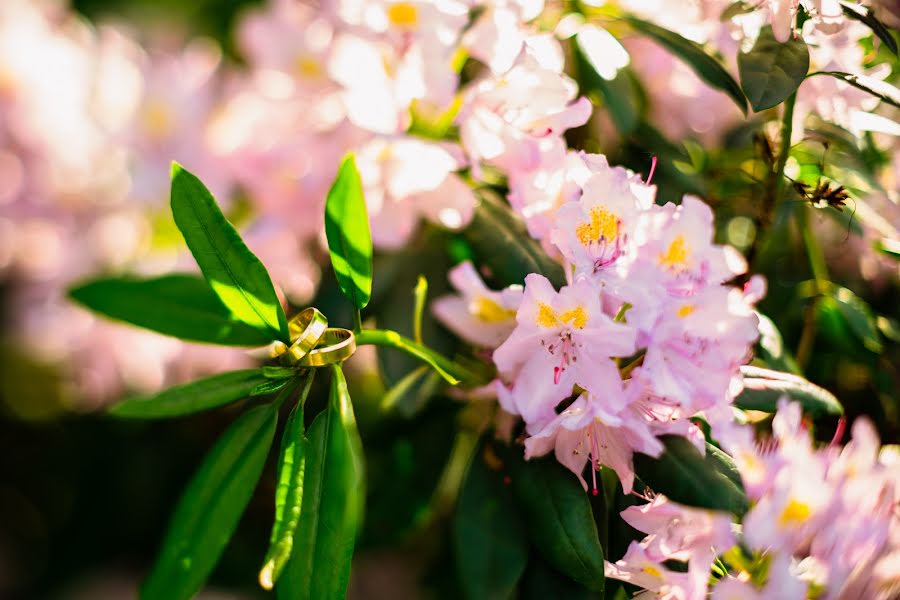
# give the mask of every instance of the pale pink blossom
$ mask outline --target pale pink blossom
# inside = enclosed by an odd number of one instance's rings
[[[475,200],[473,192],[455,172],[463,166],[461,158],[454,148],[409,137],[377,138],[364,145],[357,153],[357,165],[362,179],[374,245],[381,248],[397,249],[405,245],[417,228],[421,217],[449,229],[459,229],[469,223],[474,212]]]
[[[572,393],[573,385],[579,385],[607,403],[610,414],[616,414],[623,405],[621,382],[617,367],[610,357],[627,356],[634,352],[635,331],[614,321],[602,311],[596,288],[587,280],[579,280],[557,292],[546,278],[537,273],[526,276],[523,300],[516,316],[517,326],[511,335],[492,355],[501,377],[511,382],[509,389],[501,385],[500,402],[508,412],[522,415],[527,424],[550,421],[555,416],[554,407]]]
[[[431,309],[440,322],[465,340],[478,346],[492,349],[497,347],[507,339],[515,327],[516,323],[515,317],[522,300],[522,286],[510,286],[500,291],[491,290],[487,287],[470,261],[464,261],[449,271],[448,278],[459,295],[449,295],[438,298],[432,303]]]

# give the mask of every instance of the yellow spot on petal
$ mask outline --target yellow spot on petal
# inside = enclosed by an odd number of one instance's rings
[[[647,565],[642,568],[643,572],[651,576],[651,577],[660,578],[662,577],[662,573],[655,567],[650,565]]]
[[[686,304],[678,309],[677,314],[678,318],[685,318],[691,314],[695,311],[695,307],[690,304]]]
[[[308,55],[300,55],[295,62],[295,70],[297,75],[302,78],[309,79],[319,78],[323,73],[322,65],[320,63],[315,57]]]
[[[780,515],[778,523],[782,526],[801,524],[810,518],[812,510],[809,504],[792,498]]]
[[[565,323],[569,323],[579,329],[583,329],[587,324],[587,312],[580,306],[562,313],[559,317],[559,320]]]
[[[592,242],[597,242],[603,239],[610,241],[614,239],[618,234],[619,224],[619,217],[614,213],[601,206],[594,206],[590,212],[590,221],[582,223],[576,228],[576,235],[583,246],[589,246]]]
[[[553,328],[558,326],[559,322],[555,313],[551,307],[544,303],[539,303],[538,313],[535,319],[536,322],[539,326],[547,328]]]
[[[397,27],[408,29],[412,29],[418,26],[419,20],[418,9],[414,4],[406,2],[399,2],[391,5],[387,11],[387,16],[390,23]]]
[[[169,106],[164,102],[151,100],[146,103],[140,114],[140,120],[144,130],[151,138],[158,139],[165,138],[173,132],[174,128],[174,116]]]
[[[488,323],[500,323],[514,318],[516,314],[515,310],[506,309],[496,302],[486,297],[482,296],[474,299],[469,306],[469,310],[472,315],[479,320]]]
[[[658,255],[658,261],[661,266],[670,267],[684,265],[690,256],[690,248],[686,243],[682,235],[678,235],[671,243],[665,254]]]

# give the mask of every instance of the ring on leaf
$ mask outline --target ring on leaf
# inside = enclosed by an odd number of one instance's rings
[[[274,358],[280,357],[282,363],[288,365],[294,365],[317,345],[322,338],[328,328],[327,318],[316,308],[310,307],[295,315],[288,323],[292,343],[289,347],[284,343],[276,342],[273,346],[270,356]]]
[[[356,350],[356,341],[353,332],[340,328],[328,328],[320,341],[320,345],[301,358],[297,364],[306,367],[319,367],[344,361],[354,354]]]

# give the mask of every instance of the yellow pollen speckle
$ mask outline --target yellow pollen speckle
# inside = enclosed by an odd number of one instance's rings
[[[656,568],[650,565],[645,565],[642,569],[643,572],[653,577],[657,578],[661,578],[662,576],[661,572]]]
[[[659,265],[670,267],[678,265],[682,265],[687,261],[690,254],[690,250],[682,235],[678,235],[671,243],[665,254],[660,254],[658,258]]]
[[[535,318],[537,324],[542,327],[549,328],[553,328],[558,326],[559,322],[555,313],[551,307],[544,303],[539,303],[538,313]]]
[[[812,511],[810,505],[792,498],[782,512],[778,520],[779,525],[784,526],[791,524],[801,524],[809,519]]]
[[[678,318],[685,318],[691,314],[695,311],[695,307],[690,304],[686,304],[678,309],[677,314]]]
[[[312,79],[321,76],[323,72],[322,66],[316,58],[308,55],[300,55],[295,62],[295,66],[296,74],[302,78]]]
[[[576,228],[576,235],[583,246],[588,246],[592,243],[603,239],[608,240],[612,240],[618,235],[619,221],[617,215],[601,206],[594,206],[590,212],[590,221],[582,223]]]
[[[562,313],[559,318],[562,322],[569,323],[573,326],[579,329],[583,329],[587,324],[587,314],[583,308],[580,306]]]
[[[398,2],[390,6],[387,11],[388,20],[395,26],[403,28],[413,28],[417,26],[419,22],[418,8],[413,4],[405,2]]]
[[[174,118],[171,110],[166,104],[160,101],[148,101],[141,112],[141,122],[146,133],[150,136],[157,139],[163,138],[169,135],[174,129]]]
[[[515,317],[516,312],[505,308],[496,302],[484,296],[481,296],[474,299],[469,306],[469,310],[472,315],[479,320],[488,323],[498,323],[506,321]]]

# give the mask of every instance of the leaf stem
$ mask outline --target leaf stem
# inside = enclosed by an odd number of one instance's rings
[[[354,323],[353,328],[354,333],[359,334],[362,330],[362,325],[361,312],[359,309],[355,309],[353,315],[354,319]]]
[[[375,345],[397,349],[417,358],[430,365],[450,383],[456,385],[462,382],[477,385],[488,383],[484,379],[460,364],[441,355],[436,352],[401,335],[394,331],[386,330],[366,329],[359,331],[356,335],[356,342],[358,346],[365,345]]]

